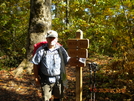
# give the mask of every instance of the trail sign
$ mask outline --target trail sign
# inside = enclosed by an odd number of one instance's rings
[[[82,67],[85,67],[86,65],[86,59],[88,56],[88,52],[86,48],[90,47],[89,46],[89,40],[87,39],[83,39],[83,32],[80,30],[79,29],[76,33],[76,39],[70,39],[67,41],[68,49],[68,53],[71,58],[69,62],[70,65],[72,66],[76,66],[76,88],[77,86],[76,91],[76,101],[82,101]]]
[[[68,49],[68,53],[70,57],[74,57],[87,58],[88,56],[88,50],[86,49],[81,49],[77,48],[79,49]]]
[[[68,47],[71,48],[88,48],[89,46],[89,40],[87,39],[69,39],[67,42]]]

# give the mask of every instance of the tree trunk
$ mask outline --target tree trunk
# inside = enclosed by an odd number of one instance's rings
[[[34,45],[35,44],[39,42],[44,41],[45,39],[46,32],[50,29],[51,29],[51,21],[52,23],[51,18],[51,0],[30,0],[30,6],[31,6],[30,10],[30,14],[29,25],[28,32],[27,49],[26,58],[24,59],[18,67],[18,68],[13,71],[13,73],[16,77],[23,73],[23,71],[25,68],[28,73],[32,73],[33,65],[34,64],[30,63],[30,60],[32,57]]]

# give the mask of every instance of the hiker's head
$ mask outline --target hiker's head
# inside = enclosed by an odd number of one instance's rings
[[[53,37],[58,38],[58,33],[57,32],[53,30],[49,30],[47,33],[47,34],[46,38]]]
[[[58,33],[56,31],[50,30],[47,32],[46,39],[48,43],[48,44],[53,45],[55,45],[57,43],[58,39]]]

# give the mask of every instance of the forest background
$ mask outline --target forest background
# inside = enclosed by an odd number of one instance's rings
[[[105,69],[110,70],[105,72],[107,73],[111,70],[115,78],[118,77],[118,79],[124,78],[127,81],[120,81],[120,82],[133,84],[134,81],[134,66],[133,68],[134,60],[134,4],[134,0],[88,0],[85,2],[80,2],[76,0],[69,0],[69,4],[67,5],[66,1],[62,0],[52,0],[53,4],[52,5],[52,29],[57,31],[59,34],[59,38],[60,38],[59,42],[62,43],[65,48],[68,49],[66,42],[68,38],[75,38],[75,32],[80,28],[84,33],[84,38],[90,39],[90,44],[88,49],[89,51],[89,60],[95,56],[99,57],[105,56],[106,61],[109,56],[113,58],[106,64]],[[1,13],[0,22],[0,63],[0,70],[6,69],[10,69],[18,66],[25,56],[26,52],[27,36],[29,24],[30,8],[30,1],[26,0],[5,0],[0,2],[0,15]],[[134,90],[129,90],[133,88],[133,86],[127,85],[125,87],[129,88],[126,94],[127,95],[126,99],[130,99],[130,100],[134,99]],[[107,80],[109,79],[103,76],[99,76],[102,72],[98,76]],[[110,81],[107,83],[112,85],[114,81]],[[104,68],[104,65],[99,67]],[[102,85],[105,87],[108,85]]]

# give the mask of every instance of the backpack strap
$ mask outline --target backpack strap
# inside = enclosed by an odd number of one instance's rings
[[[44,49],[43,53],[43,57],[45,57],[47,53],[48,47],[45,46],[43,49]]]
[[[61,84],[62,82],[63,86],[67,88],[68,87],[67,84],[68,83],[66,74],[66,70],[65,66],[67,63],[67,57],[68,55],[62,46],[60,46],[59,50],[59,54],[61,58],[61,71],[60,75],[61,79]]]
[[[61,67],[66,66],[65,65],[65,61],[64,60],[62,50],[63,52],[62,47],[61,45],[60,48],[58,50],[59,56],[60,54],[61,62]],[[62,65],[63,63],[64,65]],[[62,69],[63,68],[61,68],[61,69]]]
[[[66,79],[66,75],[65,62],[65,58],[64,60],[65,57],[63,55],[63,47],[61,45],[60,48],[58,50],[59,54],[61,58],[61,69],[60,67],[61,72],[60,77],[61,75],[61,80],[65,80]]]

